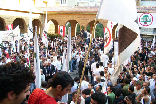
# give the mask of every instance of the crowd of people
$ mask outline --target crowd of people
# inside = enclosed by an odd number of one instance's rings
[[[86,65],[82,83],[81,84],[81,88],[80,85],[80,80],[85,62],[85,57],[87,54],[88,49],[90,40],[90,34],[82,30],[78,36],[71,39],[71,59],[69,62],[69,68],[67,72],[64,71],[63,66],[64,63],[63,56],[64,51],[67,49],[67,37],[60,39],[48,40],[48,46],[47,48],[40,37],[38,40],[39,45],[41,80],[41,89],[36,88],[35,84],[34,67],[34,43],[32,38],[29,43],[23,38],[20,41],[18,45],[18,42],[15,42],[16,47],[16,51],[12,52],[11,44],[7,41],[2,43],[4,44],[1,46],[2,52],[0,63],[0,75],[5,77],[0,77],[0,87],[5,90],[0,91],[0,104],[8,104],[7,101],[13,101],[17,103],[16,104],[22,100],[24,100],[22,104],[28,103],[29,104],[50,104],[61,103],[75,104],[76,100],[77,99],[77,103],[78,104],[118,104],[155,104],[156,102],[156,62],[155,58],[156,48],[152,45],[152,41],[142,39],[141,44],[131,57],[127,63],[123,65],[123,70],[120,74],[116,80],[115,86],[111,81],[110,77],[113,73],[115,69],[116,61],[114,58],[114,49],[113,45],[108,53],[103,54],[104,48],[104,38],[93,38],[91,45],[91,49],[89,53],[89,57]],[[77,76],[74,78],[71,77],[72,72],[76,72]],[[78,91],[79,87],[80,89],[80,93],[78,99],[77,98]],[[21,47],[19,48],[21,52],[17,52],[17,46]],[[26,99],[23,97],[27,95]],[[16,101],[20,99],[21,100],[17,102]],[[30,53],[28,56],[28,52]],[[24,95],[20,94],[24,93]],[[30,91],[30,93],[27,92]]]

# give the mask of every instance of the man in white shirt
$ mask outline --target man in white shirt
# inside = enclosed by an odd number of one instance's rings
[[[95,58],[95,61],[96,62],[92,63],[91,67],[91,71],[94,72],[96,71],[96,65],[98,62],[98,58]]]
[[[97,69],[96,70],[93,74],[96,76],[100,76],[100,72],[103,71],[104,71],[103,63],[101,61],[99,64],[99,68]]]
[[[100,58],[101,60],[102,63],[103,61],[103,65],[106,66],[109,59],[109,57],[107,55],[103,54],[102,54]]]
[[[61,62],[61,60],[60,56],[57,56],[57,59],[55,63],[55,66],[58,71],[61,71],[61,65],[62,67]]]
[[[110,61],[108,64],[108,70],[111,75],[114,71],[114,67],[113,69],[112,64]]]
[[[96,62],[92,63],[91,68],[92,75],[93,73],[94,74],[97,68],[96,67],[97,62],[98,64],[98,59],[99,58],[95,57],[95,61]],[[95,81],[94,80],[94,78],[93,78],[91,82]],[[94,76],[95,75],[93,75],[93,76]]]

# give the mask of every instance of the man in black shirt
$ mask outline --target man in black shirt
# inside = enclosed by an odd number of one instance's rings
[[[85,104],[90,104],[91,100],[91,99],[90,95],[91,91],[90,89],[86,89],[82,91],[82,95],[85,100]]]

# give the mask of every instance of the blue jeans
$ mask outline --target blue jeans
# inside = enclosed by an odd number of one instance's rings
[[[75,65],[76,62],[74,58],[71,60],[70,68],[70,72],[73,72],[71,71],[76,70],[76,63]]]

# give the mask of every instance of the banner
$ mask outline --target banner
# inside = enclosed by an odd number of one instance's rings
[[[2,31],[0,31],[1,39],[3,41],[13,41],[13,36],[14,38],[14,40],[18,40],[18,35],[19,37],[20,31],[19,26],[17,26],[14,30]]]
[[[156,26],[156,13],[137,13],[138,19],[138,23],[139,27],[150,28],[155,28]]]

